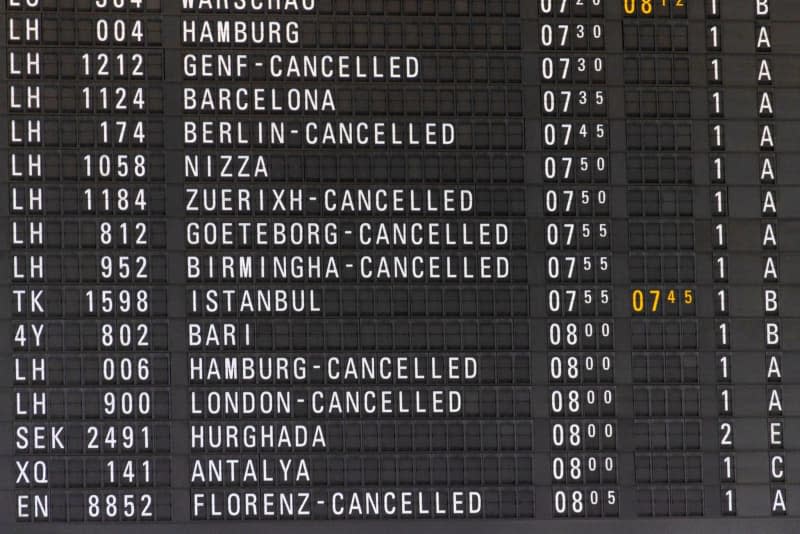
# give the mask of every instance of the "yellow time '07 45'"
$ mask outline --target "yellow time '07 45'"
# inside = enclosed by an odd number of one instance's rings
[[[658,289],[654,288],[648,289],[637,289],[632,289],[631,298],[631,308],[634,313],[655,313],[660,311],[667,306],[680,305],[692,305],[694,302],[694,293],[692,289]]]

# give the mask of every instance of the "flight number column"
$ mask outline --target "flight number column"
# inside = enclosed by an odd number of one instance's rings
[[[170,360],[168,350],[166,267],[166,197],[163,170],[163,93],[158,81],[163,79],[160,0],[92,0],[86,19],[79,19],[79,27],[93,27],[92,52],[81,56],[83,69],[80,75],[79,133],[94,131],[94,139],[81,144],[93,148],[80,154],[81,215],[94,220],[99,275],[96,285],[83,288],[82,316],[97,329],[98,370],[93,360],[86,363],[84,384],[98,387],[98,421],[87,427],[88,449],[103,454],[101,491],[92,491],[85,500],[85,520],[166,520],[171,518],[169,438],[170,400]]]
[[[610,210],[608,182],[608,137],[604,5],[604,0],[558,2],[540,0],[539,15],[541,141],[543,168],[544,231],[546,272],[546,292],[538,298],[546,298],[546,340],[548,349],[550,466],[552,485],[552,514],[556,517],[611,517],[619,515],[616,442],[616,390],[614,386],[614,322],[612,316]]]
[[[168,484],[170,472],[169,449],[169,369],[165,319],[167,290],[156,283],[165,239],[163,188],[155,171],[164,128],[145,114],[159,113],[161,96],[149,82],[161,78],[160,49],[161,40],[158,2],[139,0],[86,0],[74,2],[8,1],[8,72],[14,98],[11,107],[9,151],[12,255],[12,324],[15,395],[14,452],[16,457],[17,521],[146,521],[170,519]]]

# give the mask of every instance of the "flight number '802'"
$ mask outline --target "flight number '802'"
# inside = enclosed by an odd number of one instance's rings
[[[102,348],[107,349],[111,348],[119,350],[122,349],[138,349],[150,347],[150,337],[149,324],[145,323],[129,323],[121,322],[119,323],[102,323],[99,328],[100,334],[100,344]]]

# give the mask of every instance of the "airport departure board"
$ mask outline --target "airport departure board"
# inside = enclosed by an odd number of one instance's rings
[[[800,3],[793,0],[0,0],[0,408],[0,534],[433,533],[800,533]]]

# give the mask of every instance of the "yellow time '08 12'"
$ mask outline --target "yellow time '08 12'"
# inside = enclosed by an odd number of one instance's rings
[[[635,15],[639,14],[644,15],[652,15],[656,6],[659,6],[663,8],[668,8],[671,6],[675,8],[685,8],[685,0],[624,0],[624,11],[626,15]]]

